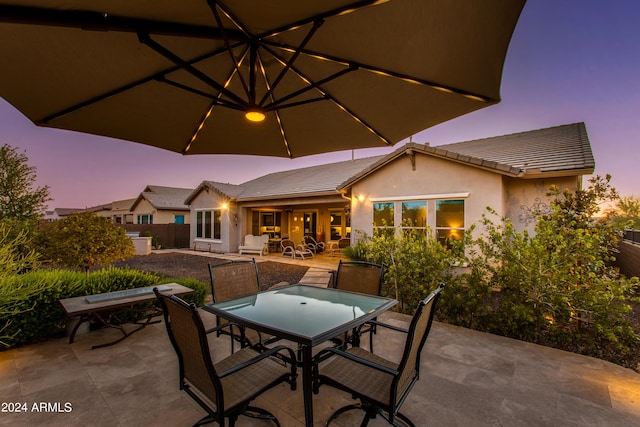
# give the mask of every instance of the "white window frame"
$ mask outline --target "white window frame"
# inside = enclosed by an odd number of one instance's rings
[[[374,217],[374,232],[381,230],[394,228],[396,232],[407,229],[421,229],[430,230],[436,239],[438,235],[438,230],[459,230],[462,234],[466,230],[467,218],[467,205],[466,200],[469,196],[470,192],[461,192],[459,193],[446,193],[405,196],[383,197],[373,197],[369,199],[372,204],[372,217]],[[463,226],[454,228],[448,227],[436,227],[437,212],[436,207],[439,201],[444,201],[446,200],[461,200],[464,202],[463,217]],[[426,227],[402,227],[402,206],[403,202],[413,202],[415,201],[422,201],[426,202],[427,216]],[[394,226],[380,227],[375,225],[375,212],[374,205],[380,203],[393,203],[394,215]]]
[[[136,218],[137,224],[153,224],[153,214],[137,214]],[[143,222],[143,218],[147,217],[147,222]]]
[[[217,208],[219,209],[196,209],[196,219],[195,224],[196,232],[195,241],[218,242],[218,243],[222,241],[222,217],[223,209]],[[206,237],[206,224],[205,217],[206,213],[211,213],[210,237]],[[219,218],[218,236],[216,236],[216,218]],[[202,222],[198,222],[198,215],[202,215]],[[217,211],[218,215],[215,215]]]

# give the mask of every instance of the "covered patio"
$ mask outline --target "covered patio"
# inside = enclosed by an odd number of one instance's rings
[[[421,426],[556,426],[640,426],[640,374],[600,360],[436,322],[423,352],[421,378],[401,410]],[[69,345],[66,337],[0,352],[0,397],[3,403],[0,426],[145,426],[149,425],[190,426],[205,414],[185,393],[178,390],[177,359],[166,334],[164,324],[153,324],[115,346],[90,350],[92,345],[110,340],[114,330],[99,330],[77,337],[76,343]],[[261,396],[254,404],[270,409],[279,419],[282,426],[303,426],[302,394],[281,386]],[[321,425],[335,409],[348,403],[350,396],[334,390],[322,389],[314,398],[316,425]],[[376,351],[388,357],[396,357],[401,349],[399,337],[383,330],[376,337]],[[223,357],[229,350],[228,338],[213,339],[215,357]],[[409,321],[407,316],[387,312],[383,320],[400,325]],[[26,403],[27,412],[14,413],[4,411],[9,403]],[[343,416],[335,425],[350,426],[359,424],[353,414]],[[270,424],[241,416],[239,426],[260,426]],[[216,322],[211,314],[202,313],[207,322]],[[381,418],[370,425],[387,425]]]

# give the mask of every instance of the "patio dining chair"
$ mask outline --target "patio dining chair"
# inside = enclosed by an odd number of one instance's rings
[[[284,382],[289,383],[293,391],[296,387],[297,368],[295,364],[290,364],[288,368],[275,360],[273,356],[294,357],[293,351],[284,346],[278,346],[260,354],[247,346],[217,363],[212,362],[210,346],[200,314],[194,304],[188,304],[178,297],[160,293],[156,287],[154,291],[163,311],[168,335],[179,360],[179,386],[206,411],[207,415],[198,421],[194,426],[215,422],[224,427],[227,419],[230,427],[234,426],[238,417],[242,415],[271,420],[278,426],[280,425],[276,417],[265,409],[250,406],[251,401],[267,390]],[[215,344],[211,345],[215,352]]]
[[[332,284],[335,289],[367,294],[376,296],[381,295],[384,272],[384,265],[367,262],[357,261],[344,262],[340,260],[336,271],[332,272]],[[368,332],[369,338],[370,351],[373,352],[373,336],[376,332],[376,323],[374,318],[374,321],[366,323],[344,337],[343,345],[350,344],[357,346],[359,345],[361,336]]]
[[[419,303],[408,330],[389,325],[379,325],[408,334],[400,363],[395,363],[358,347],[352,347],[346,350],[333,347],[324,349],[314,357],[314,392],[318,394],[320,386],[327,385],[345,391],[355,398],[360,400],[360,404],[353,404],[340,408],[329,417],[326,426],[345,412],[355,409],[365,410],[365,414],[360,426],[367,426],[370,420],[380,415],[391,425],[400,426],[396,418],[402,421],[409,426],[416,426],[406,415],[398,412],[419,378],[421,353],[432,325],[436,304],[445,285],[442,284]]]
[[[212,298],[214,303],[222,302],[241,297],[257,294],[260,290],[257,265],[254,258],[250,260],[235,260],[214,264],[208,263]],[[270,337],[266,337],[258,331],[241,327],[230,323],[225,319],[217,317],[215,331],[217,336],[223,334],[230,335],[232,340],[232,351],[234,350],[233,342],[238,341],[243,346],[250,346],[259,351]],[[227,324],[226,328],[221,326]]]

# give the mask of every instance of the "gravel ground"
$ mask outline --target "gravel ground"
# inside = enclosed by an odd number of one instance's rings
[[[127,266],[139,270],[159,273],[172,278],[194,278],[206,283],[210,281],[207,264],[225,262],[226,260],[220,258],[180,253],[153,253],[149,255],[138,256],[112,264],[119,269]],[[260,286],[264,290],[280,282],[298,283],[307,271],[308,267],[270,261],[257,263]]]

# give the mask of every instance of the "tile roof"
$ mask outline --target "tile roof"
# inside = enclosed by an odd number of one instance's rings
[[[594,169],[595,163],[584,123],[576,123],[542,129],[439,146],[436,148],[505,165],[525,171],[529,169],[538,169],[542,172]]]
[[[238,201],[332,194],[346,188],[389,162],[406,153],[418,152],[468,164],[474,167],[480,167],[493,170],[498,173],[516,176],[556,175],[570,173],[581,174],[592,173],[595,167],[595,163],[584,123],[575,123],[555,127],[438,146],[433,146],[411,143],[401,147],[388,155],[371,157],[314,166],[269,174],[238,185],[211,181],[205,181],[184,200],[187,204],[204,188],[211,188],[230,198]]]
[[[584,122],[554,127],[438,146],[433,146],[411,143],[402,147],[348,179],[339,186],[338,190],[344,189],[401,155],[413,151],[444,158],[491,170],[512,176],[535,177],[540,175],[555,176],[569,174],[585,174],[592,173],[596,167]]]
[[[148,185],[132,205],[131,209],[134,210],[137,204],[144,198],[157,209],[167,209],[188,210],[189,206],[185,203],[185,199],[192,193],[193,189],[192,189],[158,186],[154,185]]]
[[[190,195],[185,202],[189,203],[203,188],[212,188],[232,199],[239,200],[250,200],[270,198],[303,196],[337,194],[337,187],[347,179],[376,162],[384,156],[371,157],[314,166],[291,170],[272,173],[246,182],[238,185],[211,181],[205,181],[196,189]]]

